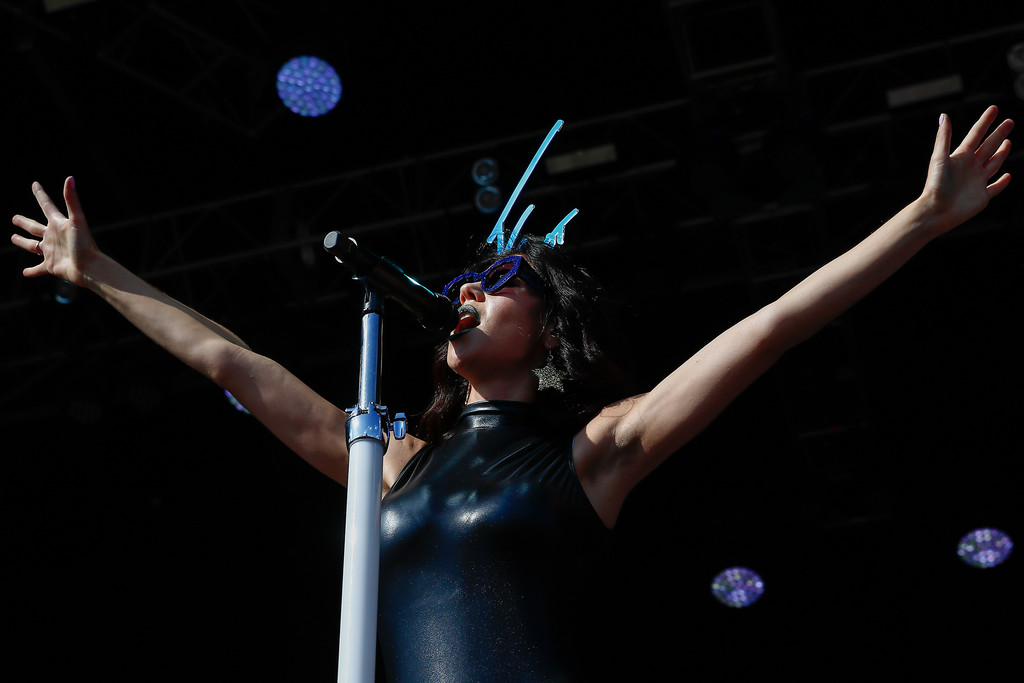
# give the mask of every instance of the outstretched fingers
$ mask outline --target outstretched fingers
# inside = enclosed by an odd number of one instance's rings
[[[74,178],[70,176],[65,180],[63,191],[64,198],[66,203],[68,215],[67,216],[74,224],[79,225],[84,224],[84,215],[77,192]]]
[[[32,266],[24,268],[22,272],[25,277],[35,277],[47,274],[48,272],[45,262],[45,258],[40,249],[40,241],[35,239],[31,239],[18,234],[11,235],[11,242],[16,246],[28,252],[35,254],[41,258],[40,262]]]
[[[942,114],[940,119],[932,154],[932,158],[933,162],[947,159],[950,153],[951,133],[951,127],[948,116]]]
[[[40,183],[34,181],[32,189],[37,202],[46,220],[48,225],[58,224],[67,219],[63,212],[47,193]]]
[[[996,176],[1010,153],[1012,142],[1008,139],[1015,123],[1009,119],[1002,121],[989,135],[988,132],[997,118],[999,112],[997,106],[990,106],[975,123],[957,149],[953,152],[953,156],[972,156],[983,170],[985,179],[988,180]],[[937,157],[942,155],[942,138],[947,141],[944,148],[948,150],[949,124],[948,118],[943,116],[933,155]],[[989,198],[995,197],[1007,187],[1011,179],[1010,174],[1005,173],[986,187]]]
[[[30,239],[19,234],[11,234],[11,242],[16,246],[26,251],[39,254],[38,248],[39,240]]]
[[[979,155],[984,164],[985,169],[987,174],[986,177],[991,178],[998,172],[1002,165],[1008,157],[1012,147],[1011,140],[1005,139],[1001,141],[997,150],[987,158]]]
[[[41,242],[45,228],[36,221],[20,215],[12,217],[12,223],[37,239],[35,239],[16,233],[11,235],[11,241],[16,247],[41,257],[40,262],[30,267],[24,268],[22,272],[25,277],[34,277],[47,274],[44,257],[41,248]]]
[[[975,123],[954,153],[967,153],[974,154],[981,146],[987,132],[998,115],[998,108],[994,105],[989,107]]]
[[[1009,173],[1005,173],[998,180],[987,187],[988,194],[990,199],[998,195],[1008,187],[1011,181],[1011,176]]]
[[[32,192],[45,217],[45,223],[20,215],[15,215],[12,219],[12,223],[26,232],[29,236],[14,234],[10,238],[14,245],[24,250],[42,257],[41,262],[33,266],[24,269],[22,274],[29,278],[47,274],[49,270],[47,262],[48,256],[52,257],[54,247],[48,233],[50,228],[55,228],[68,220],[38,182],[34,182],[32,186]]]
[[[976,156],[983,165],[986,179],[991,179],[997,175],[1012,149],[1012,143],[1008,137],[1014,126],[1014,122],[1007,118],[988,137],[977,151]],[[1011,178],[1010,173],[1004,173],[998,179],[987,186],[988,195],[990,199],[1002,192],[1009,185]]]
[[[43,235],[45,228],[42,224],[30,218],[20,215],[15,215],[12,219],[12,224],[21,229],[37,237],[41,237]]]
[[[986,188],[990,199],[998,195],[1010,184],[1011,178],[1011,173],[1003,173],[997,180],[989,184]],[[993,157],[990,163],[993,167],[986,177],[991,178],[997,173],[1003,161],[1009,153],[1010,144],[1007,140],[1005,144]]]
[[[22,272],[23,276],[27,278],[30,278],[48,275],[49,271],[46,266],[45,261],[43,261],[33,266],[24,268]]]
[[[1005,146],[1008,155],[1008,147],[1006,147],[1009,143],[1008,137],[1014,126],[1014,122],[1008,118],[1002,122],[988,137],[978,149],[976,153],[978,157],[987,167],[999,154],[1004,152]]]

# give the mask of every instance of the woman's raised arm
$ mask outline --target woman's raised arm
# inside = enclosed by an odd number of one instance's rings
[[[993,182],[1009,152],[1012,121],[1006,120],[986,136],[998,116],[997,108],[991,106],[971,129],[960,145],[950,153],[951,125],[947,116],[941,116],[923,193],[920,197],[849,251],[822,267],[775,301],[722,333],[656,386],[651,392],[608,407],[583,430],[573,445],[577,468],[585,488],[607,524],[613,524],[626,494],[639,481],[708,425],[734,398],[777,361],[785,351],[808,338],[892,275],[928,242],[982,211],[1011,181],[1006,173]]]
[[[66,179],[63,192],[68,214],[64,214],[38,183],[33,183],[33,192],[45,218],[45,224],[18,214],[11,222],[28,234],[12,234],[12,244],[41,257],[41,262],[22,271],[27,278],[49,274],[98,293],[138,329],[177,358],[226,389],[285,444],[319,470],[343,484],[347,481],[346,415],[274,361],[255,353],[233,333],[156,289],[100,251],[92,238],[72,178]]]

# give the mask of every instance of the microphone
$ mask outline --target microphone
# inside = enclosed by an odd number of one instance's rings
[[[393,262],[358,246],[353,237],[343,238],[339,232],[334,231],[325,236],[324,248],[340,262],[352,270],[356,277],[364,279],[378,289],[382,294],[395,300],[413,314],[423,327],[433,332],[446,333],[455,328],[458,318],[455,305],[445,297],[432,291],[412,278]]]

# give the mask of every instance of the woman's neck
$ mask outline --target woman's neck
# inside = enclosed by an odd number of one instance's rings
[[[531,403],[535,401],[537,388],[535,379],[531,375],[527,381],[509,382],[492,382],[479,385],[470,384],[466,405],[482,401],[503,400]]]

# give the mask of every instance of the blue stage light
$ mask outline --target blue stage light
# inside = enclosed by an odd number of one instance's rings
[[[492,186],[480,187],[475,196],[474,203],[478,211],[487,214],[492,214],[498,211],[501,206],[502,200],[502,194],[499,188]]]
[[[483,158],[474,162],[471,173],[474,182],[481,186],[491,186],[497,181],[499,174],[499,168],[497,162],[489,158]]]
[[[325,114],[333,109],[338,102],[342,93],[342,84],[336,71],[329,63],[314,56],[299,56],[288,61],[279,71],[277,77],[277,86],[278,94],[283,103],[292,111],[303,116],[315,117]]]
[[[756,572],[744,567],[732,567],[721,572],[713,578],[711,587],[712,593],[716,599],[724,605],[735,608],[743,608],[748,607],[760,599],[764,592],[764,583],[762,579]]]
[[[56,285],[54,297],[58,304],[67,305],[73,303],[77,297],[77,292],[78,288],[74,285],[64,280],[59,280]]]
[[[1000,564],[1006,560],[1012,551],[1013,545],[1012,539],[999,529],[991,528],[980,528],[972,531],[961,538],[958,545],[957,553],[964,562],[971,566],[979,568],[989,568]]]

